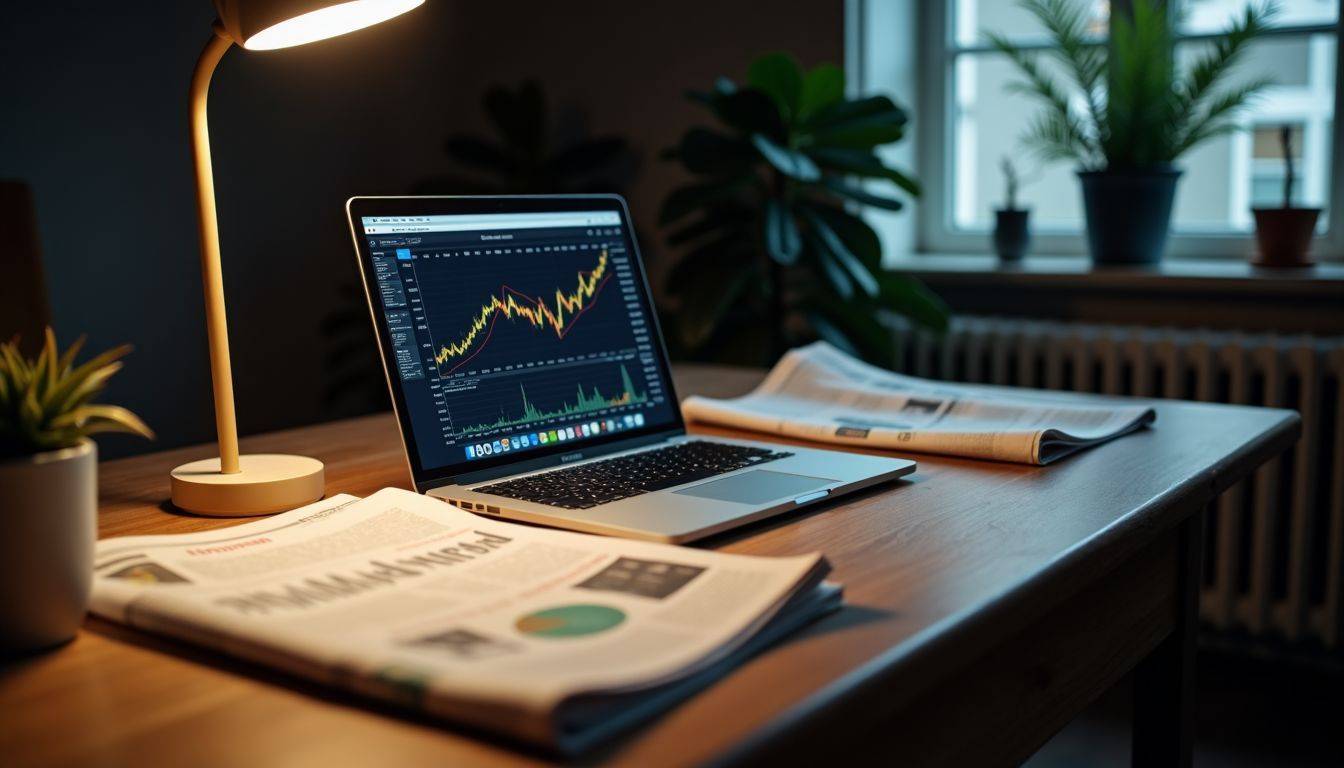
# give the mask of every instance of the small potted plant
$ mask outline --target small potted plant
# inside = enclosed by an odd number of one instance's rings
[[[1000,162],[1005,181],[1005,208],[995,209],[995,226],[993,234],[993,242],[1000,259],[1006,262],[1016,262],[1022,259],[1030,243],[1029,220],[1029,209],[1018,207],[1017,197],[1021,182],[1021,178],[1011,160],[1005,156]]]
[[[1292,126],[1284,125],[1280,130],[1280,141],[1285,167],[1285,174],[1282,206],[1275,208],[1252,208],[1256,224],[1258,252],[1252,263],[1258,266],[1287,268],[1310,266],[1313,262],[1308,253],[1318,218],[1321,212],[1321,208],[1293,207],[1292,194],[1296,177],[1292,141]]]
[[[0,344],[0,522],[5,527],[0,538],[0,654],[9,655],[63,643],[73,637],[86,610],[92,582],[93,554],[97,531],[97,452],[89,436],[101,432],[128,432],[152,439],[152,432],[137,416],[122,407],[92,402],[122,365],[118,360],[130,347],[117,347],[76,366],[82,339],[60,353],[53,333],[48,328],[44,346],[35,359],[25,359],[15,342]]]

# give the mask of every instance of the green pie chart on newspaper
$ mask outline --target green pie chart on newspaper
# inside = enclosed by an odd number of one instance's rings
[[[621,610],[607,606],[590,604],[575,604],[550,608],[523,615],[515,622],[515,627],[524,634],[537,637],[552,638],[578,637],[599,633],[616,627],[625,620],[626,614]]]

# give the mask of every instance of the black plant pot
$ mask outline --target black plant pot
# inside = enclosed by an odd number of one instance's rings
[[[1079,171],[1087,226],[1087,234],[1093,262],[1097,264],[1152,264],[1161,260],[1168,235],[1176,185],[1182,171],[1169,167],[1138,171]]]
[[[1026,252],[1030,242],[1029,219],[1029,209],[997,209],[995,213],[995,227],[993,233],[993,242],[996,251],[1002,261],[1020,261]]]

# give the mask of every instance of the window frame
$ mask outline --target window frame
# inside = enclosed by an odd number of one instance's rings
[[[986,251],[989,230],[960,229],[954,222],[954,122],[954,63],[959,56],[993,51],[987,44],[959,45],[952,36],[954,0],[928,0],[903,4],[916,43],[915,62],[918,71],[914,86],[915,128],[914,167],[925,189],[915,212],[914,252],[924,253],[971,253]],[[1336,35],[1334,107],[1328,187],[1330,193],[1325,232],[1314,237],[1313,252],[1319,260],[1337,261],[1344,257],[1344,133],[1339,118],[1344,112],[1344,51],[1339,50],[1340,23],[1276,27],[1266,32],[1267,37],[1309,37],[1315,34]],[[869,63],[876,46],[863,44],[873,34],[867,27],[871,21],[891,22],[890,16],[874,12],[885,0],[847,0],[846,49],[853,92],[890,92],[893,84],[905,82],[900,73],[888,72]],[[1171,258],[1247,258],[1255,252],[1254,232],[1183,232],[1172,229],[1166,255]],[[1083,230],[1075,232],[1043,231],[1033,232],[1033,255],[1079,255],[1087,251]],[[1219,34],[1178,34],[1177,43],[1214,39]],[[1024,42],[1024,47],[1038,49],[1049,46],[1045,40]]]

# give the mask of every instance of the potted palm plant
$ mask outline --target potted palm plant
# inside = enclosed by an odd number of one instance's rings
[[[1313,263],[1308,253],[1311,241],[1321,209],[1292,206],[1292,197],[1296,176],[1292,142],[1292,126],[1281,126],[1279,135],[1285,170],[1282,207],[1253,208],[1259,256],[1253,262],[1256,266],[1277,267],[1306,267]]]
[[[1251,98],[1269,82],[1263,78],[1228,86],[1231,71],[1274,13],[1273,6],[1250,6],[1181,74],[1174,62],[1173,20],[1166,0],[1134,0],[1110,19],[1110,44],[1089,38],[1090,13],[1078,0],[1020,0],[1020,5],[1045,28],[1054,44],[1042,54],[1025,51],[997,32],[985,32],[992,45],[1010,58],[1023,78],[1011,87],[1043,102],[1045,108],[1028,130],[1025,140],[1047,160],[1069,160],[1078,163],[1090,251],[1096,264],[1159,262],[1165,247],[1176,186],[1182,171],[1174,164],[1183,154],[1204,141],[1238,129],[1236,117]],[[1071,98],[1065,87],[1041,65],[1040,56],[1054,57],[1066,71],[1079,98]]]
[[[118,360],[130,350],[120,346],[76,366],[82,339],[61,353],[49,328],[44,346],[35,359],[25,359],[14,342],[0,344],[0,519],[5,527],[0,540],[0,654],[23,652],[64,642],[74,636],[86,609],[92,581],[92,559],[97,530],[96,448],[89,435],[117,430],[152,438],[152,432],[136,415],[121,407],[91,402],[122,365]]]
[[[692,128],[663,156],[680,162],[695,180],[671,192],[661,207],[660,224],[672,228],[667,242],[684,253],[669,271],[665,288],[678,301],[678,314],[667,322],[677,353],[739,363],[768,364],[793,345],[819,337],[873,362],[890,365],[896,348],[881,319],[882,312],[897,312],[936,330],[947,325],[946,306],[915,279],[883,268],[879,236],[852,208],[853,203],[897,212],[920,188],[913,178],[885,162],[875,150],[904,138],[908,114],[885,96],[846,98],[843,71],[827,63],[804,72],[792,57],[777,53],[759,57],[749,67],[744,85],[720,77],[710,91],[691,93],[690,98],[707,109],[718,125]],[[883,184],[885,190],[863,185],[865,180]]]

